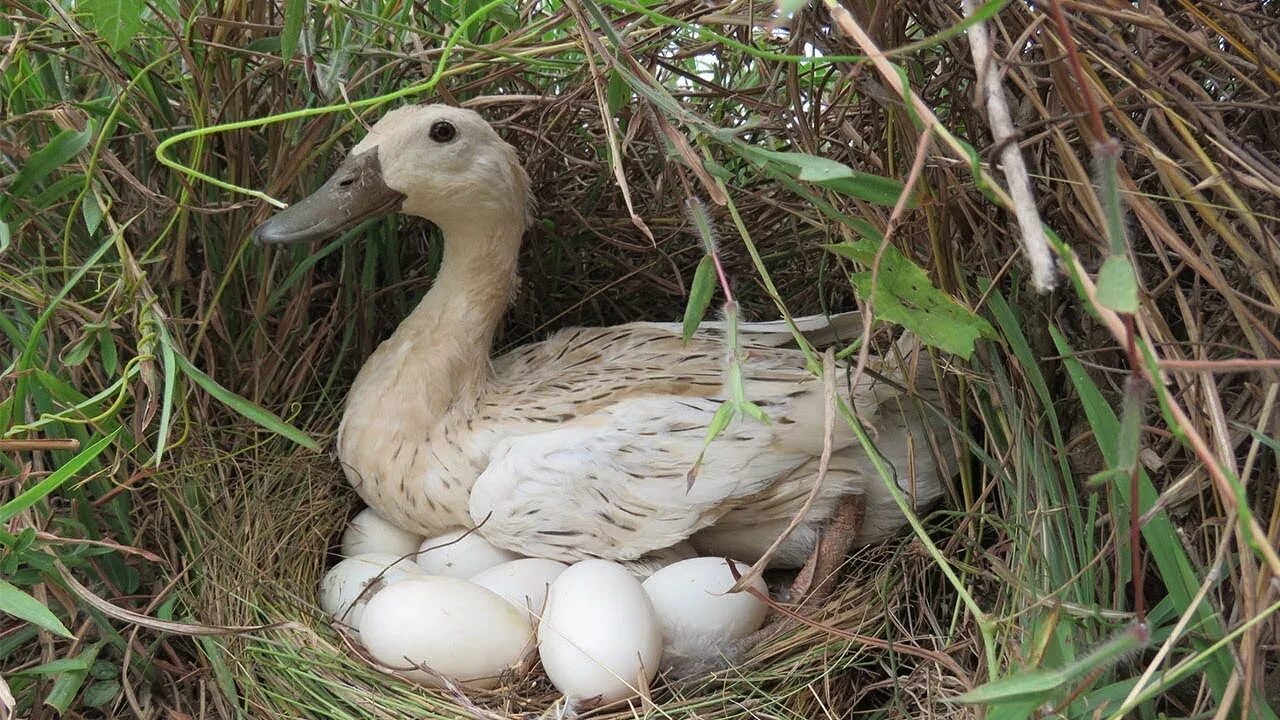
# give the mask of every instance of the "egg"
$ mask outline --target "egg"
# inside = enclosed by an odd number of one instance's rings
[[[348,558],[367,553],[386,553],[401,557],[417,552],[422,536],[403,530],[393,525],[369,508],[365,508],[351,520],[343,534],[341,541],[341,556]]]
[[[471,576],[470,581],[503,597],[525,612],[530,622],[535,623],[541,617],[550,585],[569,565],[548,559],[534,558],[523,558],[496,565]]]
[[[466,579],[494,566],[520,558],[518,554],[493,546],[476,531],[459,529],[422,541],[416,558],[419,565],[430,574]]]
[[[377,592],[389,585],[405,578],[424,575],[424,571],[411,561],[389,553],[365,553],[342,560],[325,574],[319,585],[319,606],[336,620],[354,629],[359,627],[359,623],[368,602]]]
[[[561,573],[552,584],[538,631],[538,647],[544,668],[551,681],[565,696],[570,706],[580,711],[633,696],[655,676],[661,660],[662,643],[658,623],[652,605],[641,584],[622,565],[602,560],[588,560],[576,564]]]
[[[653,605],[664,638],[664,652],[670,660],[706,660],[730,650],[733,641],[743,639],[761,627],[768,613],[768,606],[758,598],[745,591],[733,593],[726,592],[737,582],[727,563],[733,562],[741,576],[750,570],[749,565],[717,557],[698,557],[677,562],[655,572],[642,584]],[[762,578],[756,577],[748,585],[767,596],[767,588]]]
[[[360,637],[366,649],[375,660],[408,678],[430,686],[440,686],[438,673],[471,688],[486,689],[495,687],[504,671],[520,663],[533,648],[533,631],[524,614],[503,598],[466,580],[440,576],[423,576],[404,579],[378,592],[367,604],[359,627]]]

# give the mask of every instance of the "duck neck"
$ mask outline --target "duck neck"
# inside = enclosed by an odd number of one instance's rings
[[[517,264],[523,224],[506,217],[490,223],[473,217],[464,222],[439,224],[444,237],[444,252],[441,266],[432,288],[386,343],[390,348],[388,360],[400,366],[392,369],[393,392],[412,393],[416,420],[432,424],[452,410],[471,407],[484,390],[491,374],[489,357],[497,329],[518,285]]]

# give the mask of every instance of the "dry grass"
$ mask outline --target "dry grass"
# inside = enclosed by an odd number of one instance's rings
[[[276,37],[284,20],[273,2],[185,6],[179,21],[150,18],[134,42],[112,51],[88,19],[13,1],[0,10],[0,181],[10,192],[0,211],[11,240],[1,255],[0,427],[6,439],[76,437],[84,446],[119,427],[121,435],[60,491],[4,523],[14,536],[30,526],[43,532],[27,550],[4,538],[0,570],[59,614],[76,640],[10,623],[0,630],[0,665],[25,715],[52,717],[61,683],[37,668],[94,653],[66,703],[67,717],[486,717],[548,712],[555,693],[536,672],[475,701],[413,688],[361,667],[312,606],[315,583],[354,500],[328,454],[306,451],[258,427],[196,385],[169,353],[184,356],[227,388],[295,422],[328,448],[342,394],[361,361],[425,292],[439,261],[438,239],[426,225],[384,220],[319,252],[258,250],[246,238],[270,207],[159,165],[154,148],[176,132],[387,93],[427,79],[465,13],[442,4],[312,4],[307,26],[320,32],[284,63]],[[1032,294],[1011,215],[979,187],[969,165],[935,141],[917,185],[924,200],[893,227],[892,242],[952,295],[994,321],[1002,342],[983,342],[972,359],[934,358],[951,382],[947,408],[972,435],[972,453],[945,508],[927,519],[936,558],[917,539],[861,553],[821,621],[891,643],[889,650],[807,627],[760,650],[749,665],[707,681],[659,689],[640,713],[657,717],[957,717],[949,698],[992,677],[1066,665],[1125,631],[1137,610],[1147,610],[1154,639],[1142,650],[1100,662],[1049,701],[1067,717],[1112,716],[1149,664],[1203,663],[1141,705],[1143,716],[1274,718],[1277,585],[1266,554],[1249,547],[1246,508],[1272,548],[1280,541],[1276,396],[1280,371],[1280,8],[1272,0],[1131,4],[1061,0],[1088,84],[1077,86],[1050,16],[1024,4],[1008,4],[988,24],[1043,220],[1093,274],[1108,252],[1107,219],[1096,189],[1089,98],[1123,149],[1119,173],[1130,253],[1142,286],[1137,335],[1164,360],[1169,394],[1187,413],[1172,420],[1147,398],[1142,444],[1146,608],[1135,607],[1124,484],[1085,485],[1088,475],[1116,464],[1108,407],[1118,415],[1131,369],[1125,348],[1069,282],[1050,295]],[[870,63],[813,59],[866,54],[820,5],[799,11],[784,32],[765,28],[772,4],[581,2],[500,5],[455,47],[431,99],[475,105],[517,147],[535,183],[541,222],[526,240],[523,290],[502,333],[508,347],[565,326],[680,317],[701,248],[682,209],[687,196],[708,197],[698,174],[675,157],[663,124],[729,170],[728,193],[787,309],[799,313],[859,308],[847,265],[819,247],[859,236],[861,218],[883,233],[892,210],[749,165],[704,127],[734,127],[750,145],[818,155],[904,181],[921,134],[911,112]],[[952,3],[848,3],[854,22],[903,69],[915,94],[986,163],[996,157],[965,34],[919,44],[962,21]],[[354,115],[342,112],[199,136],[170,150],[181,163],[227,182],[290,199],[315,186],[359,133]],[[90,614],[44,558],[55,557],[112,603],[159,618],[218,626],[298,623],[245,635],[189,638]],[[628,32],[626,52],[680,102],[682,117],[637,94],[610,109],[616,132],[605,131],[612,48],[590,8]],[[709,202],[736,295],[752,319],[778,314],[727,208]],[[17,193],[18,171],[63,128],[81,128],[93,122],[93,140],[44,182]],[[72,452],[18,452],[5,456],[0,505],[71,459]],[[616,143],[630,199],[653,239],[633,223],[607,150]],[[1234,492],[1180,438],[1202,437]],[[940,569],[943,558],[983,613],[975,615]],[[107,211],[92,231],[81,208],[92,197]],[[1225,653],[1205,648],[1237,627]],[[951,666],[923,659],[911,649],[948,656]],[[1156,652],[1185,617],[1166,658]],[[164,457],[153,457],[168,422]]]

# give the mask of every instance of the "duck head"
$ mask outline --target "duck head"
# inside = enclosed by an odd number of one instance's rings
[[[334,236],[366,220],[397,211],[424,218],[438,225],[448,235],[450,226],[464,226],[485,217],[500,218],[524,228],[529,222],[529,182],[513,148],[501,139],[476,112],[437,104],[401,107],[384,115],[354,148],[330,178],[318,190],[265,221],[252,232],[257,244],[276,244],[315,240]]]

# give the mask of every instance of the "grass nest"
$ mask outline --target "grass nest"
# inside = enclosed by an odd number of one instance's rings
[[[993,52],[974,60],[973,24],[956,4],[906,0],[814,4],[683,1],[236,3],[121,4],[83,0],[74,6],[10,3],[0,10],[0,302],[0,446],[7,477],[0,477],[0,608],[24,620],[0,627],[0,717],[503,717],[555,715],[557,693],[535,669],[486,694],[422,689],[367,668],[315,607],[315,586],[356,503],[331,456],[280,436],[285,422],[328,449],[346,388],[362,360],[426,292],[440,261],[439,237],[429,225],[383,219],[316,248],[257,250],[247,234],[271,209],[243,189],[292,198],[316,186],[378,110],[366,105],[323,114],[294,113],[412,88],[412,98],[474,106],[517,148],[532,178],[539,209],[524,249],[523,284],[498,344],[507,349],[567,326],[681,318],[706,240],[713,239],[745,317],[869,309],[860,288],[871,268],[823,249],[867,238],[890,245],[946,295],[991,325],[972,352],[934,352],[958,440],[969,450],[946,499],[914,535],[854,555],[844,582],[815,620],[759,648],[745,665],[705,679],[656,685],[650,697],[601,717],[954,717],[988,708],[1012,717],[1229,716],[1275,718],[1276,675],[1280,339],[1280,5],[1274,2],[984,4],[976,9]],[[1004,193],[1010,143],[1022,151],[1037,216],[1048,229],[1058,290],[1036,294],[1013,199]],[[911,185],[920,201],[898,210],[867,188],[822,184],[813,157]],[[1016,134],[993,141],[991,83],[1000,86]],[[875,292],[877,338],[919,317],[889,314]],[[1127,260],[1132,286],[1093,280],[1112,258]],[[709,209],[716,238],[700,237],[686,210],[692,199]],[[956,695],[992,680],[974,705],[956,705]]]

